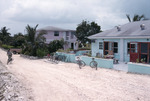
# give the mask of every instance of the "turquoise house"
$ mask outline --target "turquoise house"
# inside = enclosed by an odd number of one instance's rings
[[[105,32],[98,33],[94,35],[88,37],[92,42],[91,48],[92,54],[92,56],[96,56],[98,55],[101,57],[109,57],[117,59],[120,61],[125,62],[141,62],[150,63],[150,20],[144,20],[146,21],[141,21],[131,22],[124,25],[118,26],[115,27],[109,30],[103,31]]]

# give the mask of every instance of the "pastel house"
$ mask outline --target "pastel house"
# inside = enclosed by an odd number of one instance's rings
[[[144,21],[140,21],[132,22],[119,26],[117,26],[109,30],[103,31],[105,32],[98,33],[89,37],[88,38],[92,40],[91,50],[92,52],[92,56],[96,56],[99,55],[102,57],[107,56],[111,56],[116,59],[123,62],[141,62],[150,63],[150,20],[146,20]]]
[[[49,43],[54,40],[61,40],[63,38],[65,42],[64,49],[66,49],[71,48],[75,50],[78,49],[78,45],[76,41],[77,37],[76,39],[75,34],[76,31],[75,30],[65,29],[60,28],[51,26],[46,26],[48,27],[41,28],[37,30],[37,34],[41,31],[45,31],[47,34],[43,36],[46,38],[46,43]]]

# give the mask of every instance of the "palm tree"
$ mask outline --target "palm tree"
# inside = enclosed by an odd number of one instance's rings
[[[37,55],[36,52],[38,48],[40,48],[41,45],[42,47],[45,43],[44,42],[46,41],[44,36],[43,35],[47,33],[44,31],[40,31],[37,35],[36,31],[37,32],[36,30],[38,26],[38,23],[34,28],[29,26],[28,24],[26,28],[27,32],[27,36],[26,34],[27,38],[26,43],[24,45],[24,49],[22,49],[26,51],[23,51],[29,53],[29,55],[36,56]]]
[[[128,14],[126,14],[126,16],[129,21],[130,22],[141,21],[142,20],[147,20],[144,15],[140,15],[142,16],[135,14],[134,16],[132,20],[132,21],[131,20],[130,15]]]
[[[3,44],[8,44],[10,37],[10,33],[7,31],[10,30],[5,27],[3,27],[2,29],[1,27],[0,34],[0,40],[1,40]]]

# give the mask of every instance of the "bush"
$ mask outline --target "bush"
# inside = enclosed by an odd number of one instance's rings
[[[69,48],[65,50],[68,54],[70,51],[73,51],[73,49]]]
[[[57,50],[57,52],[64,52],[66,51],[62,49],[58,49],[60,50]]]
[[[7,49],[15,48],[12,46],[3,44],[2,47],[2,48]]]
[[[50,53],[56,52],[58,49],[62,49],[64,44],[62,40],[55,40],[51,42],[50,42],[48,46],[49,52]]]
[[[31,52],[28,51],[24,52],[24,55],[29,55],[30,53]]]
[[[77,50],[91,50],[91,48],[87,47],[82,47],[84,48],[80,48]]]
[[[2,45],[2,41],[0,41],[0,48]]]
[[[37,49],[36,53],[38,57],[42,58],[43,57],[47,55],[48,53],[48,49]]]

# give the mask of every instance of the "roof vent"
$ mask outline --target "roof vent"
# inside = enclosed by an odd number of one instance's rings
[[[121,27],[119,26],[117,26],[117,30],[120,31],[121,31]]]
[[[141,26],[140,24],[141,30],[145,30],[145,24],[141,24]]]

